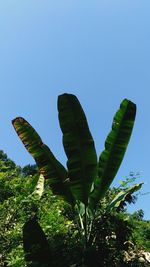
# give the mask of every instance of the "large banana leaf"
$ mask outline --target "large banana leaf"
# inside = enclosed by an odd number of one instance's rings
[[[99,164],[98,177],[95,181],[94,185],[94,189],[91,193],[90,199],[91,205],[93,208],[97,203],[101,198],[102,198],[112,182],[119,168],[124,156],[132,131],[134,123],[136,112],[136,105],[130,101],[126,99],[121,102],[120,108],[115,115],[113,120],[112,129],[107,138],[105,144],[105,149],[100,156],[99,160]]]
[[[68,158],[67,164],[70,182],[72,191],[76,199],[81,201],[87,205],[88,201],[89,194],[93,180],[97,174],[97,159],[94,142],[87,123],[86,117],[82,108],[78,100],[75,95],[69,94],[63,94],[58,97],[58,103],[59,119],[60,125],[63,135],[63,143],[66,154]]]
[[[72,194],[68,185],[67,179],[68,175],[66,170],[63,166],[55,157],[49,148],[42,141],[40,137],[32,126],[24,119],[20,117],[18,117],[12,121],[14,127],[18,135],[22,141],[28,151],[34,158],[36,162],[40,172],[44,177],[46,179],[50,179],[50,184],[53,192],[56,194],[63,196],[67,201],[71,203],[73,202],[73,198]]]
[[[118,208],[120,206],[121,202],[124,202],[125,201],[127,196],[132,194],[139,190],[142,187],[143,183],[138,183],[140,184],[135,184],[126,189],[120,191],[116,196],[107,207],[107,211],[111,210],[113,208]]]

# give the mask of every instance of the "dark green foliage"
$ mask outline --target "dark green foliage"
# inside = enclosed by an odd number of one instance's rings
[[[109,267],[111,261],[111,266],[120,266],[123,262],[123,254],[124,250],[126,250],[125,242],[126,242],[131,239],[132,230],[132,226],[129,221],[125,219],[125,217],[118,214],[105,214],[96,220],[94,226],[94,230],[96,234],[96,238],[94,244],[97,249],[98,253],[98,262],[97,267],[99,263],[101,267],[102,266],[106,266]],[[109,259],[108,257],[109,254]]]
[[[50,249],[46,238],[44,233],[42,229],[37,221],[36,217],[33,217],[26,222],[23,227],[23,244],[25,255],[25,257],[27,264],[28,267],[50,267],[51,257],[50,253]]]
[[[135,217],[135,212],[132,217],[132,219],[134,222],[135,227],[134,236],[134,240],[137,244],[137,246],[142,248],[147,251],[150,252],[150,221],[146,221],[141,218],[140,220],[139,215],[136,220]],[[137,217],[137,214],[136,215]]]
[[[38,173],[38,170],[37,165],[34,164],[34,165],[29,164],[27,165],[22,168],[22,172],[23,176],[28,177],[26,176],[32,175],[32,176]]]
[[[15,169],[16,169],[16,165],[15,164],[12,160],[8,158],[6,154],[1,150],[0,151],[0,172],[6,172],[11,170],[11,171]]]
[[[138,221],[141,221],[143,219],[144,215],[144,213],[142,209],[141,209],[137,211],[132,214],[132,218],[133,218]]]

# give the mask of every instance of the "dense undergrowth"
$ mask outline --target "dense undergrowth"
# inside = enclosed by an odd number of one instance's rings
[[[47,238],[48,244],[48,251],[50,266],[56,266],[60,267],[67,266],[91,266],[96,267],[101,266],[105,267],[116,266],[149,266],[143,262],[139,251],[150,251],[150,222],[143,220],[143,211],[137,211],[132,215],[127,213],[125,202],[134,202],[135,198],[132,196],[121,205],[119,209],[109,213],[104,212],[105,203],[118,189],[114,188],[110,190],[102,202],[100,203],[93,227],[93,233],[96,232],[95,239],[92,246],[84,252],[84,257],[85,261],[83,262],[82,242],[79,236],[78,226],[75,222],[74,214],[72,212],[69,205],[60,198],[53,195],[47,181],[44,193],[40,200],[33,195],[33,193],[38,177],[36,166],[27,166],[23,169],[15,165],[13,161],[7,158],[7,155],[1,151],[0,154],[0,266],[27,267],[24,257],[22,230],[25,223],[32,218],[38,221]],[[39,247],[38,253],[42,258],[43,248]],[[31,230],[33,234],[36,226],[30,224]],[[44,259],[40,266],[44,267]],[[35,233],[35,240],[38,242],[36,238],[36,230]],[[36,266],[31,264],[27,266]]]

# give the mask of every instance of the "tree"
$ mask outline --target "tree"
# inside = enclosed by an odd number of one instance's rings
[[[101,201],[105,195],[117,172],[123,159],[127,146],[129,142],[133,127],[136,113],[136,105],[127,99],[123,100],[118,111],[115,115],[113,120],[112,129],[105,142],[105,148],[97,162],[97,157],[93,138],[90,132],[85,114],[78,100],[74,95],[68,94],[64,94],[58,97],[58,106],[60,126],[63,134],[63,143],[66,154],[68,158],[67,164],[68,170],[57,160],[51,151],[42,141],[38,134],[26,120],[20,117],[13,120],[13,126],[27,149],[34,158],[41,174],[43,175],[46,180],[49,179],[52,190],[54,194],[62,196],[71,205],[73,210],[78,216],[79,231],[83,242],[84,252],[93,245],[92,231],[92,227],[95,217],[96,211],[99,201]],[[114,205],[128,194],[130,192],[123,192],[115,200]],[[137,187],[133,188],[130,190],[137,190]],[[112,202],[110,207],[113,207]]]
[[[13,161],[7,157],[7,156],[1,149],[0,151],[0,171],[3,172],[15,170],[16,172],[16,170],[20,171],[20,168],[16,166],[17,165],[13,162],[15,161]]]
[[[29,164],[25,166],[22,168],[22,173],[25,177],[30,175],[34,175],[38,173],[37,167],[35,163],[34,165]]]

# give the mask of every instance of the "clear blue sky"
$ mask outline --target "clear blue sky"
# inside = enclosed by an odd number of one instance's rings
[[[61,134],[58,123],[57,112],[57,95],[66,92],[76,94],[85,110],[96,145],[98,155],[103,149],[104,141],[110,129],[113,116],[123,99],[128,98],[136,103],[138,111],[133,135],[123,162],[116,178],[115,183],[127,176],[130,171],[141,173],[140,181],[146,182],[142,192],[150,192],[150,180],[149,176],[150,170],[150,81],[150,1],[132,0],[94,0],[90,1],[86,0],[51,0],[28,0],[24,1],[16,0],[1,0],[0,5],[0,149],[4,150],[17,164],[22,166],[34,162],[18,138],[11,124],[11,120],[17,116],[22,116],[30,122],[37,130],[45,143],[49,145],[57,157],[65,164],[66,158],[63,151],[61,140]],[[149,204],[150,200],[150,195],[141,196],[135,207],[136,209],[143,208],[146,218],[150,218]]]

